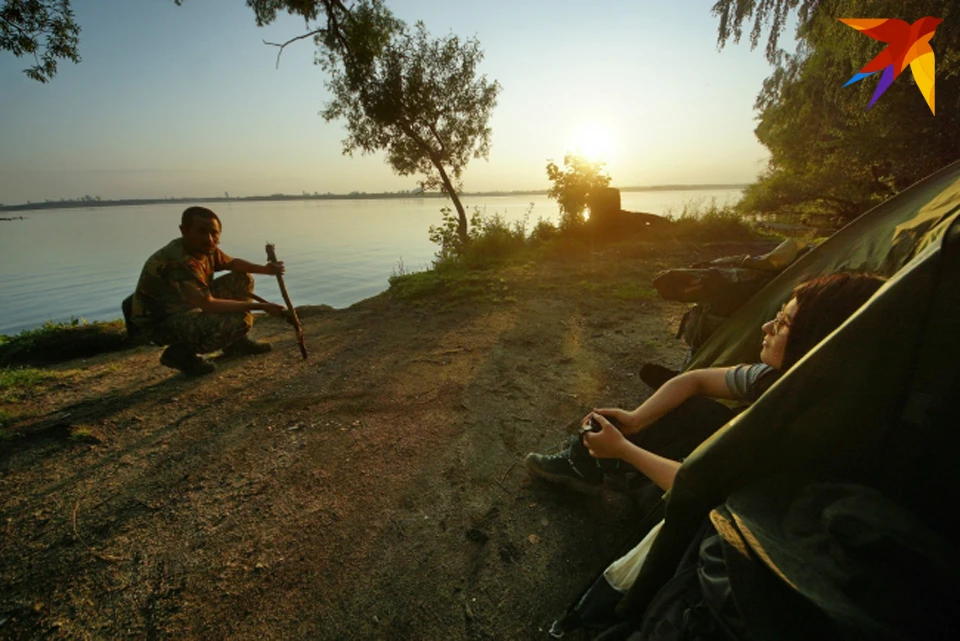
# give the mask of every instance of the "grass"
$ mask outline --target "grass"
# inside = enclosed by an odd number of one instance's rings
[[[634,282],[628,282],[620,284],[613,288],[610,294],[612,297],[623,300],[628,300],[632,301],[657,299],[658,295],[656,291],[648,287],[644,287],[638,283]]]
[[[33,368],[2,368],[0,371],[0,398],[3,398],[12,391],[25,390],[35,387],[40,383],[51,378],[55,378],[56,374]]]
[[[14,336],[0,335],[0,366],[19,365],[41,365],[62,362],[78,358],[90,357],[101,353],[115,351],[127,347],[125,340],[126,334],[123,320],[89,323],[81,319],[74,319],[70,322],[60,323],[49,322],[37,328],[25,330]]]
[[[433,269],[410,273],[396,273],[389,278],[390,286],[388,292],[393,299],[410,303],[421,304],[429,300],[450,307],[465,303],[497,303],[510,302],[516,300],[506,294],[510,290],[503,279],[496,276],[494,272],[487,270],[473,271],[463,265],[448,265]]]
[[[718,207],[714,199],[709,204],[703,201],[693,201],[685,205],[679,216],[670,216],[674,221],[672,234],[676,239],[706,242],[727,241],[748,241],[755,240],[763,235],[757,229],[746,221],[741,214],[732,207]]]
[[[466,302],[511,302],[517,300],[508,294],[502,279],[496,277],[497,267],[543,259],[582,258],[599,244],[622,240],[626,235],[654,240],[675,239],[695,242],[752,241],[764,236],[732,207],[718,207],[715,202],[694,202],[686,205],[679,216],[668,218],[670,222],[648,229],[644,227],[624,228],[609,238],[601,238],[589,223],[559,231],[550,221],[539,220],[528,235],[526,231],[526,221],[509,223],[500,213],[487,216],[476,210],[471,219],[470,242],[463,247],[456,233],[456,222],[448,208],[443,210],[443,226],[431,228],[431,239],[440,246],[432,268],[418,272],[408,272],[401,263],[389,279],[389,295],[395,300],[420,304],[433,298],[442,305],[451,306]],[[656,298],[655,292],[634,282],[625,282],[612,286],[580,282],[579,287],[623,300],[643,300]]]

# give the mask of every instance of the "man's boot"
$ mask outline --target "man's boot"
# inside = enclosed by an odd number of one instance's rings
[[[188,346],[181,344],[171,345],[161,354],[160,363],[165,366],[176,369],[188,376],[200,376],[214,372],[216,368],[215,364],[200,357]]]
[[[227,346],[222,351],[224,356],[229,358],[266,353],[272,350],[271,344],[254,340],[245,335],[241,338]]]

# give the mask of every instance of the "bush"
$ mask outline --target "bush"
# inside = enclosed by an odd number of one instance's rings
[[[447,206],[441,209],[443,223],[439,226],[430,226],[429,231],[429,239],[440,246],[433,264],[440,269],[453,264],[460,265],[469,269],[483,269],[505,260],[521,252],[526,246],[526,217],[520,221],[508,222],[501,214],[497,213],[486,217],[479,208],[475,208],[471,216],[468,234],[468,242],[465,246],[459,237],[457,218]]]
[[[479,230],[474,226],[475,234],[471,242],[462,255],[463,262],[466,267],[472,269],[482,269],[504,261],[522,252],[526,245],[526,220],[508,223],[499,212],[489,217],[484,217],[476,210],[474,216],[479,224]]]
[[[69,322],[61,323],[48,322],[38,328],[25,330],[14,336],[0,335],[0,366],[19,364],[41,365],[65,361],[127,348],[124,322],[120,320],[105,322],[88,323],[82,319],[74,319]]]
[[[673,218],[675,223],[672,229],[672,235],[681,239],[700,241],[746,241],[755,240],[759,235],[756,229],[746,222],[741,214],[733,207],[718,207],[715,200],[711,200],[710,204],[706,205],[703,201],[694,201],[685,205],[679,217]]]
[[[531,232],[529,241],[532,243],[541,243],[549,241],[557,237],[559,230],[556,225],[542,218],[539,218],[537,223]]]

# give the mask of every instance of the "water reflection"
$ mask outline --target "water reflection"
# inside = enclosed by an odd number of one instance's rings
[[[385,290],[388,278],[401,260],[408,272],[428,268],[437,248],[427,239],[427,227],[440,222],[439,210],[445,202],[438,199],[377,199],[212,203],[223,223],[221,248],[232,256],[265,263],[265,243],[275,243],[279,258],[287,264],[286,285],[296,305],[325,304],[341,308]],[[61,321],[80,316],[90,321],[119,318],[121,300],[133,290],[146,257],[178,235],[179,218],[185,204],[106,208],[57,210],[24,213],[24,220],[0,222],[0,279],[4,304],[0,310],[0,334],[8,334],[52,320]],[[477,205],[488,214],[501,213],[510,221],[523,219],[533,202],[528,231],[539,217],[557,222],[557,205],[541,195],[464,198],[468,211]],[[720,205],[740,197],[737,190],[711,192],[623,192],[622,205],[626,210],[664,213],[668,208],[678,212],[684,201],[715,198]],[[257,275],[257,293],[271,300],[281,300],[274,278]]]

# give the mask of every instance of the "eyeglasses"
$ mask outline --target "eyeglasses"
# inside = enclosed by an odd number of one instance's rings
[[[792,324],[792,318],[785,314],[785,305],[776,315],[773,321],[773,333],[777,335],[782,327],[790,328]]]

